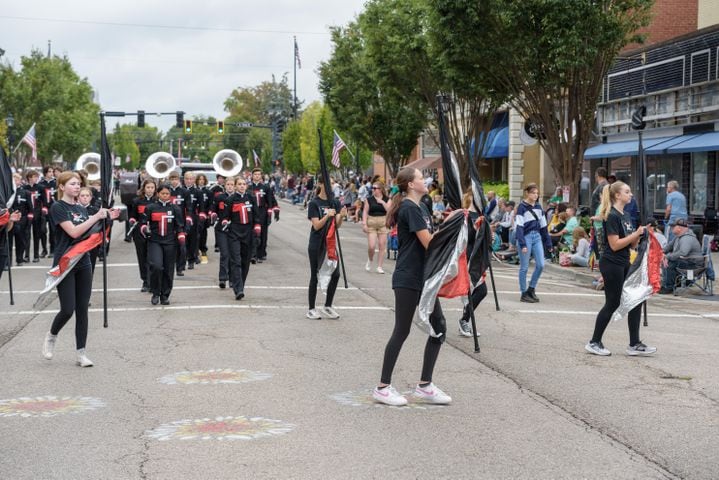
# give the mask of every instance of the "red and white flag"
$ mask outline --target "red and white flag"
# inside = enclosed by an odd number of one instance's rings
[[[35,160],[37,159],[37,145],[35,129],[35,122],[33,124],[25,135],[22,139],[21,142],[29,146],[32,150],[32,159]]]

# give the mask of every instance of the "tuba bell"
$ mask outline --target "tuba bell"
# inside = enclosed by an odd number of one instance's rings
[[[80,156],[76,163],[74,170],[77,171],[83,171],[86,173],[88,182],[89,181],[99,180],[101,176],[100,168],[101,164],[101,157],[99,153],[89,152]]]
[[[156,179],[161,179],[165,178],[176,168],[177,164],[175,159],[171,154],[164,152],[155,152],[146,159],[145,168],[146,172],[152,177]]]
[[[230,177],[239,174],[243,167],[243,160],[239,153],[230,149],[223,149],[216,153],[212,161],[214,170],[219,174],[226,177]]]

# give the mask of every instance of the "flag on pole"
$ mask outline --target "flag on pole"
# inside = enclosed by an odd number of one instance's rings
[[[297,67],[301,69],[301,63],[300,58],[298,45],[296,39],[296,37],[294,37],[294,48],[295,60],[297,64]]]
[[[101,188],[102,208],[110,208],[111,206],[113,195],[113,166],[112,155],[110,150],[106,132],[105,122],[103,116],[101,123],[101,160],[100,164],[101,182]]]
[[[335,130],[334,132],[334,138],[332,156],[331,162],[336,168],[340,168],[340,152],[344,149],[348,149],[345,143],[339,136]]]
[[[259,168],[261,165],[261,160],[257,153],[256,153],[254,149],[252,150],[253,156],[254,164],[256,168]]]
[[[35,127],[35,122],[33,124],[23,138],[22,137],[21,143],[24,143],[29,146],[32,150],[32,159],[37,161],[37,147]]]

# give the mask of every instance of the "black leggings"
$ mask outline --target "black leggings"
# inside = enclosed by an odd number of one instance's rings
[[[395,300],[395,324],[394,329],[385,349],[381,380],[385,384],[390,384],[393,370],[404,342],[409,334],[414,314],[420,298],[421,291],[399,288],[394,288]],[[431,382],[433,371],[441,346],[443,339],[430,336],[425,346],[423,365],[420,381],[425,382]],[[437,299],[431,317],[442,317],[443,315],[440,303]]]
[[[485,282],[476,287],[472,293],[471,298],[471,307],[469,302],[464,308],[463,314],[461,318],[462,321],[470,321],[471,313],[472,310],[476,310],[477,306],[483,301],[487,294],[487,287]]]
[[[319,254],[319,248],[314,248],[310,247],[308,250],[311,274],[308,292],[309,308],[311,310],[315,308],[318,282]],[[325,306],[332,306],[334,296],[336,291],[340,276],[338,265],[334,272],[333,272],[327,289],[327,293],[325,302]]]
[[[603,334],[609,323],[612,315],[619,306],[624,282],[627,273],[629,269],[629,265],[622,266],[606,261],[600,261],[600,269],[604,282],[605,304],[598,314],[596,320],[594,333],[592,338],[592,342],[601,342]],[[630,345],[633,346],[640,342],[639,334],[641,319],[641,304],[629,311],[628,318],[628,322],[630,341]]]
[[[88,307],[91,294],[93,274],[88,262],[87,266],[81,266],[73,268],[57,287],[60,305],[60,310],[53,321],[50,332],[53,335],[57,335],[75,312],[76,319],[75,333],[76,339],[76,348],[79,350],[85,348],[88,331]],[[81,262],[85,262],[84,258]]]

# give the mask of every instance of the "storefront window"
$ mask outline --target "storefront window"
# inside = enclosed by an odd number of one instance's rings
[[[654,211],[661,211],[665,210],[666,204],[666,183],[671,180],[676,180],[681,182],[682,154],[676,155],[647,156],[647,188],[650,202],[654,207]]]
[[[632,159],[635,157],[628,156],[611,159],[609,174],[611,175],[615,175],[618,180],[623,182],[630,186],[633,191],[637,191],[636,185],[634,185],[632,175]]]
[[[703,215],[707,205],[707,184],[708,162],[708,152],[692,153],[691,167],[692,165],[692,175],[691,190],[690,207],[691,213],[695,215]]]

